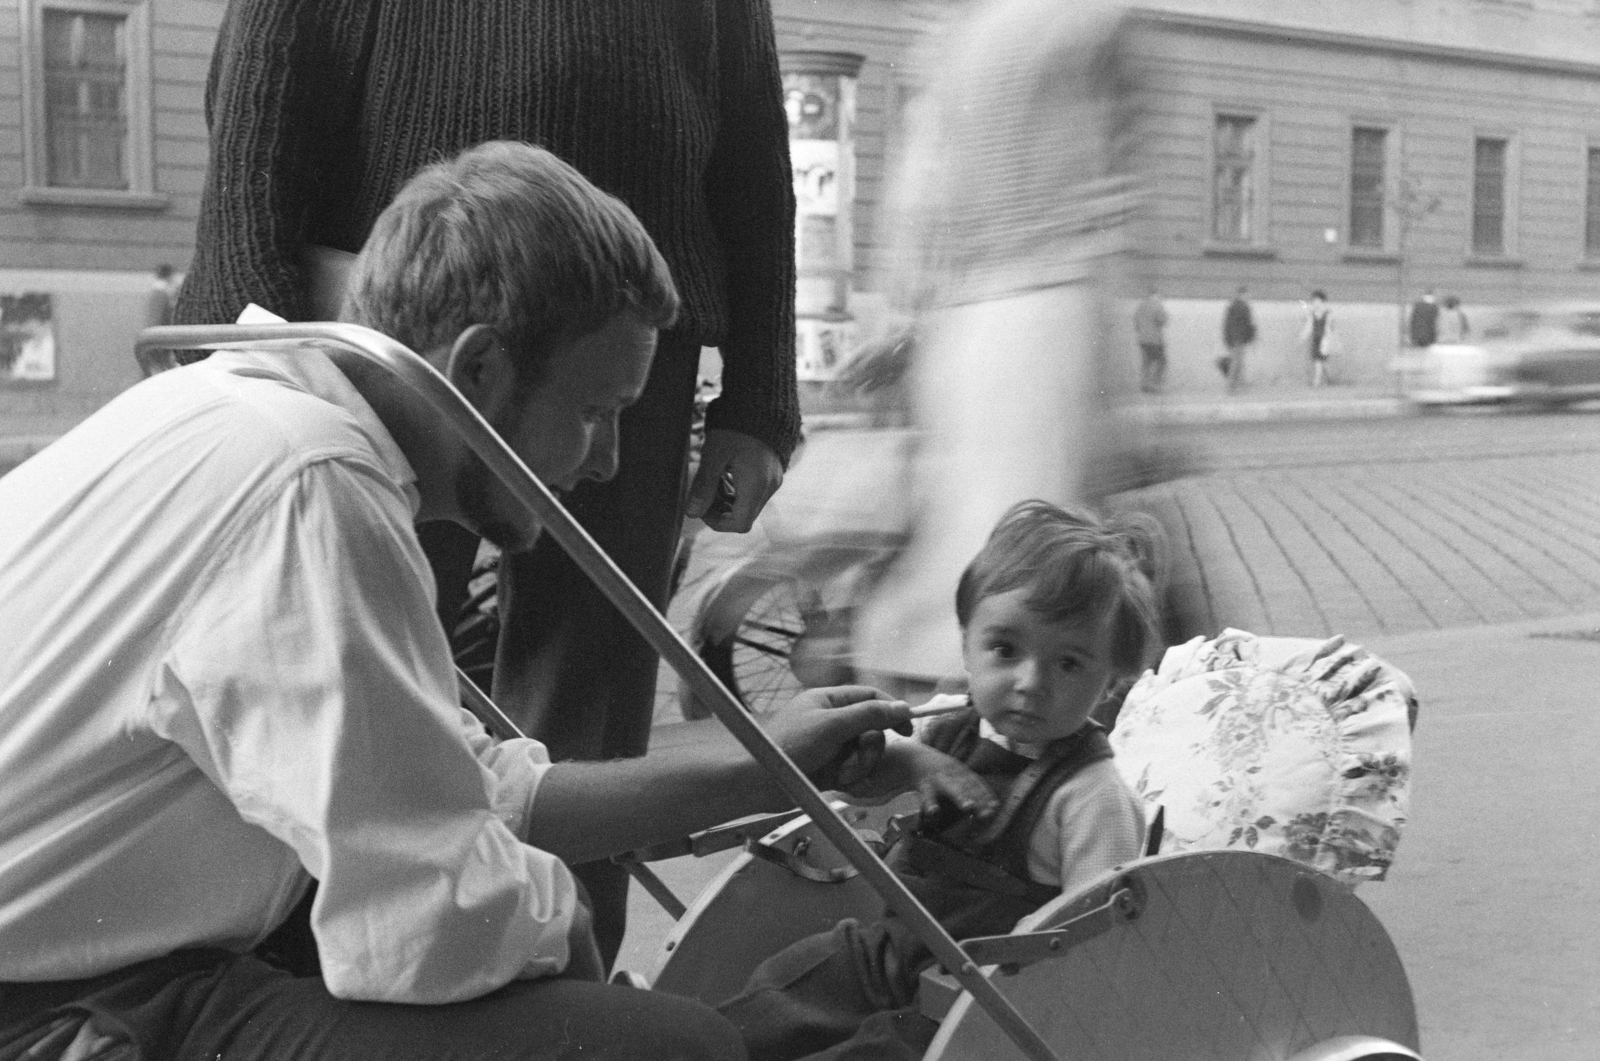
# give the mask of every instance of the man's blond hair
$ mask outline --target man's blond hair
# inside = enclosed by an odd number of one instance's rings
[[[619,200],[603,192],[552,153],[524,142],[490,141],[418,171],[381,214],[352,270],[341,318],[377,329],[419,351],[448,346],[468,325],[495,325],[518,359],[524,380],[534,380],[556,346],[595,332],[624,312],[657,329],[669,327],[676,318],[680,301],[665,261],[637,217]]]

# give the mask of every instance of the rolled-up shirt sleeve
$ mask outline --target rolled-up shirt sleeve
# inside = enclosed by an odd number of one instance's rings
[[[242,817],[289,845],[320,886],[311,917],[328,989],[338,998],[437,1004],[476,997],[514,980],[558,973],[568,962],[567,938],[577,898],[573,879],[560,860],[517,839],[548,758],[537,741],[489,742],[461,710],[447,644],[434,616],[429,569],[413,534],[406,496],[379,470],[356,459],[321,459],[300,468],[240,528],[179,621],[150,705],[150,728],[177,745],[228,796]]]

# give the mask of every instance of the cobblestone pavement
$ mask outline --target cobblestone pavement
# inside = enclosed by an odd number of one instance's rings
[[[1165,514],[1174,538],[1174,580],[1196,592],[1209,630],[1228,626],[1308,636],[1338,633],[1359,637],[1543,618],[1600,608],[1600,453],[1374,463],[1207,474],[1157,487],[1129,499]]]

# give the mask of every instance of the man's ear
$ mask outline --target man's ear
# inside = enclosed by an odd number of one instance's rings
[[[505,345],[492,325],[474,324],[464,330],[454,342],[444,365],[444,376],[476,407],[483,411],[494,408],[515,393],[516,373]]]

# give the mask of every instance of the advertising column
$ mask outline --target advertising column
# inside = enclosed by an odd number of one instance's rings
[[[796,238],[797,272],[796,309],[798,376],[801,381],[823,382],[834,378],[850,346],[853,319],[848,306],[853,267],[854,132],[855,85],[864,57],[850,52],[786,52],[781,56],[796,201]]]

